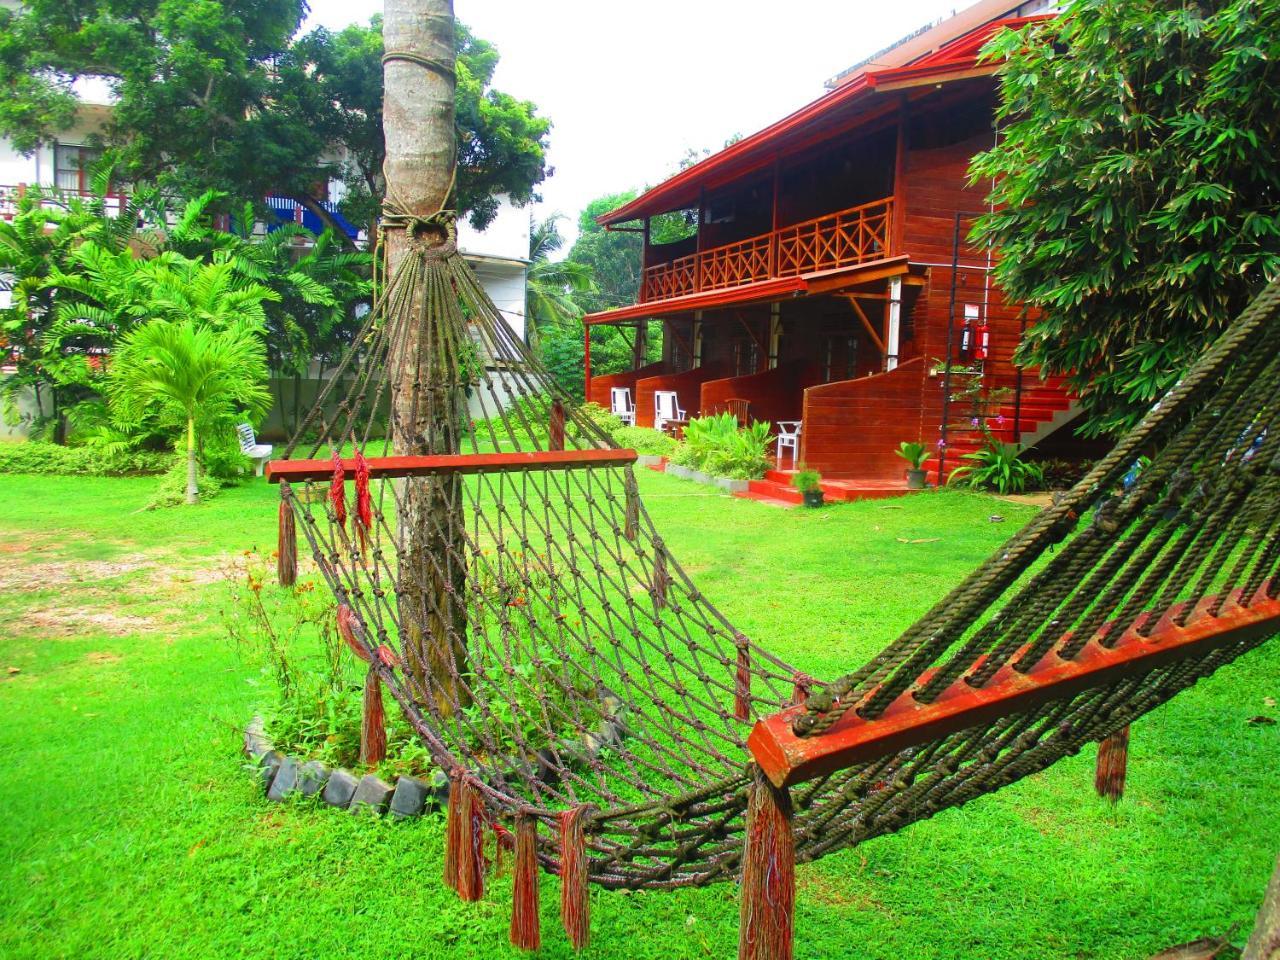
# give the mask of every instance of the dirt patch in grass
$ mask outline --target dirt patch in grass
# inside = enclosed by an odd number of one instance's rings
[[[89,633],[124,636],[156,630],[156,622],[149,618],[116,613],[108,609],[78,606],[47,606],[27,611],[19,618],[18,625],[21,629],[39,633],[49,637],[63,637]],[[111,656],[105,654],[88,656]]]
[[[103,581],[155,568],[154,556],[144,553],[132,553],[107,561],[56,561],[21,564],[5,564],[0,570],[0,590],[28,591],[67,587],[82,588]]]
[[[119,655],[111,652],[94,651],[87,654],[85,658],[89,663],[96,665],[102,665],[116,663],[120,662],[123,658]]]

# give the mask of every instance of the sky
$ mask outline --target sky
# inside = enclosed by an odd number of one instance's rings
[[[538,188],[543,198],[534,215],[565,214],[561,229],[572,240],[580,210],[596,197],[658,183],[674,172],[688,149],[721,148],[730,137],[751,134],[824,93],[823,81],[917,29],[969,4],[963,0],[788,0],[767,3],[750,0],[650,0],[622,3],[607,0],[455,0],[455,15],[497,48],[501,56],[493,86],[537,105],[539,113],[553,120],[548,160],[555,173]],[[381,11],[380,3],[363,0],[311,0],[310,24],[337,29]]]

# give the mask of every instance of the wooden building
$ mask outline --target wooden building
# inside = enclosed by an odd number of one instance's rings
[[[631,390],[638,425],[654,425],[654,391],[675,391],[688,417],[746,405],[750,419],[801,422],[799,460],[859,496],[902,487],[904,463],[894,452],[901,440],[921,440],[942,454],[948,470],[980,441],[978,414],[999,438],[1032,443],[1072,417],[1072,402],[1060,385],[1018,370],[1009,362],[1025,321],[1017,304],[1008,304],[990,278],[994,252],[968,242],[968,228],[983,209],[989,185],[968,183],[969,160],[995,142],[996,65],[979,61],[979,51],[997,30],[1046,15],[1046,2],[984,1],[907,39],[829,82],[830,91],[801,110],[730,146],[598,219],[607,228],[644,232],[643,278],[637,304],[588,316],[587,397],[608,407],[613,387]],[[639,341],[650,319],[663,321],[662,362],[610,376],[590,376],[589,331],[596,324],[633,325]],[[682,211],[697,230],[678,243],[650,243],[653,217]],[[980,394],[994,400],[972,406],[967,398]]]

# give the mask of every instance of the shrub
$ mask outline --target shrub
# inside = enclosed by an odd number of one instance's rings
[[[670,436],[660,431],[649,428],[624,426],[612,432],[612,437],[619,447],[634,449],[638,454],[670,457],[678,447],[678,443]]]
[[[605,436],[611,436],[617,431],[624,427],[623,421],[606,408],[593,402],[588,402],[579,407],[578,411],[582,418],[590,422]],[[566,419],[566,433],[571,437],[586,437],[586,431],[582,430],[576,422]],[[593,439],[595,435],[590,435],[587,439]]]
[[[903,441],[895,453],[908,462],[911,470],[920,470],[924,462],[929,459],[930,453],[922,443]]]
[[[16,441],[12,442],[0,442],[0,473],[17,473],[51,475],[101,476],[155,475],[164,473],[177,460],[173,452],[136,450],[101,452],[88,447],[69,447],[41,441]]]
[[[671,458],[675,463],[713,475],[735,479],[759,479],[771,465],[769,424],[755,421],[748,427],[740,428],[734,414],[725,414],[692,419],[685,429],[684,439]]]
[[[1002,494],[1023,492],[1029,488],[1038,489],[1044,485],[1044,472],[1041,465],[1018,459],[1019,447],[1015,444],[1008,444],[989,438],[986,446],[963,457],[968,462],[955,470],[948,479],[948,484],[963,483],[971,487],[992,490]]]
[[[145,508],[149,510],[180,506],[186,502],[186,491],[188,476],[185,461],[175,456],[172,461],[172,465],[160,479],[155,492]],[[199,482],[197,492],[197,501],[202,502],[214,498],[225,484],[222,480],[200,468],[199,473]]]
[[[814,470],[804,469],[795,474],[792,479],[793,486],[801,493],[806,493],[819,488],[821,479],[819,472]]]

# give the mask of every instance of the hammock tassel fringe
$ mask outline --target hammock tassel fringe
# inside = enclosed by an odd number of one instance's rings
[[[561,919],[567,935],[575,950],[585,949],[589,943],[588,861],[583,820],[586,815],[584,807],[576,807],[560,814],[561,840]]]
[[[281,587],[290,587],[295,584],[297,575],[297,535],[293,507],[288,497],[282,497],[279,508],[278,519],[277,568],[278,581]]]
[[[789,793],[784,789],[776,789],[756,767],[748,797],[742,874],[738,960],[792,960],[795,888],[795,844],[792,823],[792,807]]]
[[[363,709],[361,733],[360,759],[363,764],[370,765],[381,763],[386,757],[387,739],[384,707],[381,682],[376,670],[371,667],[367,672],[363,696]]]
[[[1095,779],[1095,787],[1099,796],[1109,800],[1113,803],[1118,803],[1123,797],[1126,782],[1129,738],[1129,726],[1126,725],[1099,742]]]
[[[444,862],[444,881],[465,901],[476,901],[484,896],[484,859],[483,846],[484,816],[481,802],[473,786],[463,776],[455,776],[450,783],[446,830],[446,848]]]
[[[512,914],[509,935],[511,944],[519,949],[537,951],[541,948],[539,902],[539,866],[537,858],[537,821],[532,817],[523,814],[517,820],[516,824]]]

